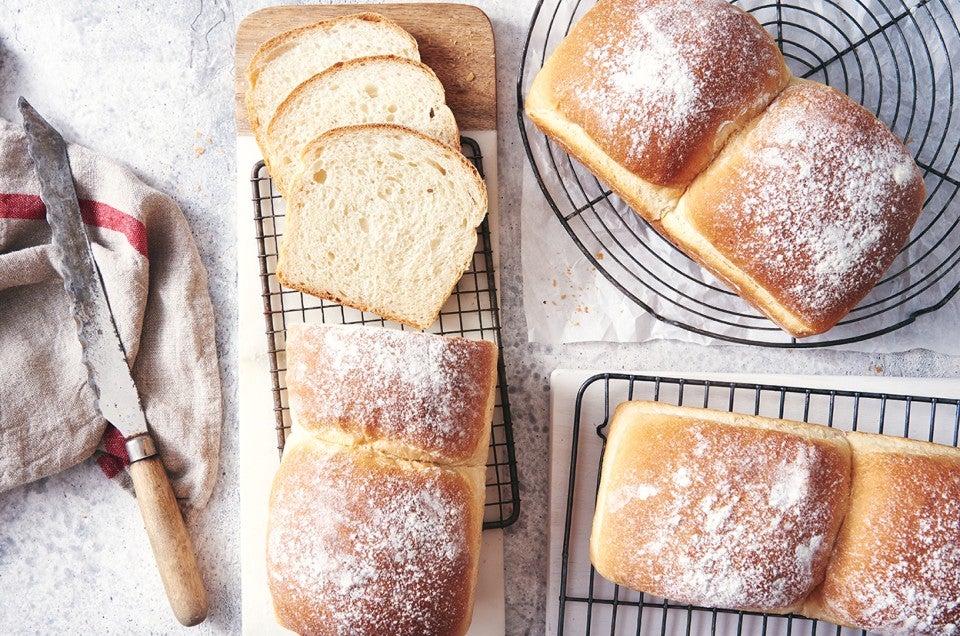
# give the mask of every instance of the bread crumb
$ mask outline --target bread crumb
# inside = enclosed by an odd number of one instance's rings
[[[604,256],[603,252],[597,252],[595,256],[598,261],[604,259]]]
[[[883,373],[884,369],[884,367],[883,366],[878,364],[879,365],[875,365],[874,370],[877,374],[879,374]]]
[[[199,146],[194,148],[195,157],[198,157],[205,153],[205,148]]]
[[[466,82],[471,82],[475,80],[476,76],[473,72],[470,72],[466,77]]]

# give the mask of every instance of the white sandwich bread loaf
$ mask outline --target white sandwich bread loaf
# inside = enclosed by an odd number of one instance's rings
[[[960,449],[917,440],[863,433],[846,433],[819,425],[639,401],[619,404],[610,423],[590,544],[592,561],[600,575],[622,586],[672,600],[700,606],[782,613],[790,612],[891,636],[955,634],[960,627]]]
[[[922,175],[907,149],[875,116],[833,88],[792,77],[775,42],[752,15],[724,0],[601,0],[589,10],[551,54],[535,78],[525,101],[526,114],[546,135],[584,165],[661,234],[790,334],[799,338],[825,332],[839,322],[870,292],[905,244],[926,196]]]
[[[470,625],[477,577],[483,516],[485,463],[496,382],[497,349],[493,343],[369,327],[300,325],[289,328],[287,377],[293,425],[271,493],[267,545],[268,582],[279,624],[300,634],[327,635],[342,634],[452,636],[464,635]]]

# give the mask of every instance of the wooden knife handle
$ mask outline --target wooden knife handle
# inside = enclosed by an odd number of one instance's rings
[[[205,619],[207,614],[207,601],[206,594],[197,564],[193,547],[185,527],[182,515],[165,470],[158,455],[153,456],[130,463],[130,471],[141,513],[164,587],[176,618],[185,626],[197,625]]]

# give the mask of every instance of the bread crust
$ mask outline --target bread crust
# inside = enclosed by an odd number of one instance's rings
[[[960,450],[927,442],[860,433],[850,433],[848,439],[854,450],[854,475],[851,494],[852,503],[830,560],[823,585],[810,598],[802,611],[807,616],[887,634],[952,634],[960,623]]]
[[[397,634],[463,635],[470,625],[478,570],[484,495],[483,467],[451,468],[397,460],[365,447],[341,447],[308,437],[290,439],[271,492],[267,550],[268,582],[279,624],[304,635],[336,635],[350,633],[390,636]]]
[[[663,229],[682,249],[723,280],[727,281],[740,295],[794,336],[801,337],[822,333],[834,326],[870,292],[904,245],[921,210],[925,194],[922,175],[903,144],[869,112],[835,89],[810,81],[794,80],[762,114],[735,136],[712,165],[698,177],[682,197],[678,209],[664,220]]]
[[[721,0],[600,0],[576,25],[550,56],[530,93],[556,109],[563,118],[576,123],[612,160],[651,185],[683,189],[712,159],[727,137],[759,112],[774,98],[791,77],[773,40],[751,15]],[[590,147],[573,148],[592,157],[596,152]],[[531,118],[538,121],[538,112],[528,107]]]
[[[493,342],[428,334],[411,335],[396,330],[315,325],[292,325],[288,328],[286,380],[294,430],[343,445],[366,445],[395,457],[447,465],[482,465],[486,463],[497,380],[498,349]]]

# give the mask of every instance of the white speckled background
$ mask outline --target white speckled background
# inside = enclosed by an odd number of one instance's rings
[[[191,225],[210,276],[210,291],[217,313],[217,335],[225,402],[221,476],[209,507],[189,522],[210,597],[210,618],[193,633],[240,633],[237,466],[235,236],[233,45],[235,28],[243,16],[271,2],[198,0],[161,3],[133,0],[113,3],[71,0],[6,0],[0,4],[0,116],[15,120],[16,96],[23,94],[71,139],[126,163],[148,184],[166,192],[179,202]],[[731,372],[960,377],[960,359],[919,350],[896,354],[865,354],[828,351],[777,351],[659,341],[638,345],[592,343],[554,347],[527,343],[520,268],[520,189],[525,160],[516,124],[515,82],[521,48],[534,2],[488,0],[476,2],[492,19],[498,50],[502,319],[521,483],[521,519],[506,532],[507,630],[509,634],[538,634],[544,630],[548,464],[548,400],[550,372],[557,367]],[[103,633],[176,633],[177,627],[167,607],[134,501],[102,477],[95,465],[88,462],[60,475],[0,495],[0,634]],[[956,299],[946,310],[958,311]]]

